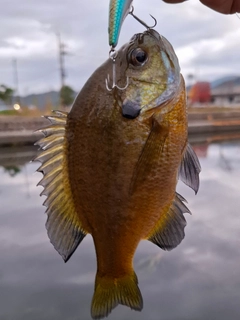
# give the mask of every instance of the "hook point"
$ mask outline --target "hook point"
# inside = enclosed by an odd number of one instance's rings
[[[157,21],[155,17],[153,17],[150,13],[150,15],[154,21],[154,25],[153,26],[149,26],[143,21],[139,18],[133,13],[134,11],[134,7],[132,6],[130,11],[129,12],[130,16],[131,15],[141,24],[147,29],[151,29],[153,28],[157,25]]]

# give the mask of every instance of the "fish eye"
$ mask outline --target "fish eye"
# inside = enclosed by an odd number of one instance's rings
[[[132,65],[137,66],[143,66],[146,62],[148,60],[148,56],[146,52],[144,50],[140,48],[137,48],[133,50],[130,55],[130,61]]]

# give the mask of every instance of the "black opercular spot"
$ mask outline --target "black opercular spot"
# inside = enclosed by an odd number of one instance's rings
[[[122,113],[123,117],[130,119],[134,119],[139,116],[141,109],[139,105],[131,101],[127,101],[122,107]]]

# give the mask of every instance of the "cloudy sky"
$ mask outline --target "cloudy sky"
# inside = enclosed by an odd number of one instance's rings
[[[37,93],[59,88],[60,82],[57,38],[56,33],[60,33],[68,53],[65,57],[65,64],[67,75],[66,82],[78,91],[96,68],[108,58],[108,36],[107,32],[109,0],[40,0],[1,0],[0,21],[0,84],[5,84],[14,87],[14,80],[12,63],[13,59],[17,59],[19,78],[19,89],[21,95],[26,95],[30,93]],[[151,25],[152,21],[148,14],[153,14],[158,21],[156,30],[166,37],[173,45],[179,58],[182,72],[185,77],[192,72],[198,80],[212,80],[225,75],[240,75],[240,19],[235,15],[224,16],[211,10],[204,6],[197,0],[190,0],[184,3],[176,5],[165,4],[160,0],[134,0],[135,14]],[[144,28],[129,15],[124,22],[118,46],[119,47],[130,39],[134,33],[143,32]]]

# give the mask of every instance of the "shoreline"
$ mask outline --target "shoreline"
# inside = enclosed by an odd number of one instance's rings
[[[194,141],[198,136],[198,140],[207,135],[213,135],[240,134],[240,109],[234,109],[216,110],[205,108],[192,108],[188,110],[188,124],[189,140]],[[0,116],[0,147],[8,146],[27,145],[32,145],[43,136],[41,132],[35,132],[40,128],[45,127],[49,125],[49,121],[43,117],[34,117],[12,116]]]

